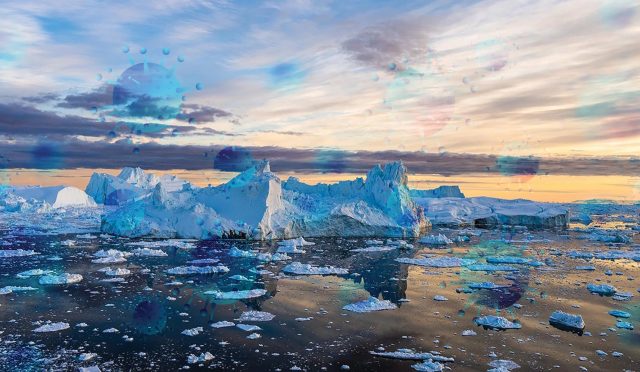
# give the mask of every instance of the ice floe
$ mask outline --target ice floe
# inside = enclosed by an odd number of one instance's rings
[[[504,330],[509,329],[519,329],[523,326],[518,322],[512,322],[503,317],[497,316],[489,315],[487,316],[482,316],[474,318],[473,320],[476,325],[481,326],[486,329]]]
[[[559,329],[574,332],[581,334],[584,330],[585,326],[585,323],[581,315],[575,314],[566,313],[560,310],[556,310],[550,315],[549,319],[549,323],[553,326]]]
[[[268,312],[260,311],[247,311],[242,313],[238,321],[243,322],[249,322],[256,321],[261,322],[270,321],[274,319],[275,315]]]
[[[49,323],[41,326],[33,330],[33,332],[40,333],[52,332],[56,332],[64,330],[71,328],[70,327],[69,323],[63,322],[55,322],[53,323]]]
[[[214,299],[221,300],[237,300],[253,298],[260,297],[266,294],[268,292],[263,289],[253,289],[249,290],[240,290],[236,291],[224,292],[213,290],[204,292],[204,294],[211,295]]]
[[[79,274],[64,273],[59,275],[45,275],[40,277],[38,282],[42,285],[58,285],[73,284],[81,282],[83,280],[83,276]]]
[[[397,305],[388,300],[380,300],[374,297],[369,297],[368,299],[354,303],[343,306],[343,309],[346,310],[359,313],[363,313],[375,311],[390,310],[397,309]]]
[[[205,274],[225,273],[229,271],[229,268],[226,266],[221,265],[217,266],[181,266],[172,268],[166,270],[166,273],[173,275],[192,275]]]
[[[305,264],[298,262],[294,262],[289,264],[282,269],[283,272],[291,274],[300,275],[344,275],[348,274],[348,270],[343,268],[339,268],[331,266],[322,267],[316,266],[309,264]]]

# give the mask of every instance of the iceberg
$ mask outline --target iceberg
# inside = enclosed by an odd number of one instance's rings
[[[321,236],[364,236],[417,237],[429,227],[429,221],[425,218],[421,207],[417,206],[410,197],[407,183],[406,168],[399,162],[374,167],[367,175],[366,181],[361,178],[330,185],[323,184],[307,185],[292,177],[283,182],[272,172],[267,161],[263,161],[241,173],[228,182],[219,186],[199,188],[189,184],[179,189],[168,187],[162,182],[158,182],[149,193],[134,198],[117,209],[103,216],[101,227],[103,232],[121,236],[169,238],[175,237],[204,239],[217,237],[228,238],[280,239]],[[304,240],[296,241],[295,247],[305,245]]]
[[[204,352],[206,353],[202,353],[198,356],[191,354],[187,357],[187,363],[190,364],[202,363],[208,361],[213,360],[214,356],[209,352]]]
[[[28,186],[26,187],[7,187],[0,190],[0,212],[44,212],[52,209],[75,208],[93,208],[97,206],[94,200],[87,194],[83,191],[75,187],[67,186],[49,186],[45,187],[35,186]]]
[[[570,331],[582,335],[585,327],[585,323],[581,315],[566,313],[560,310],[556,310],[550,315],[549,322],[551,325],[559,329],[564,330]]]
[[[471,259],[465,259],[457,257],[443,256],[439,256],[435,257],[430,257],[414,259],[415,258],[399,258],[395,260],[401,263],[421,266],[441,268],[459,267],[464,266],[470,265],[476,262],[475,260]]]
[[[251,290],[241,290],[237,291],[223,292],[214,290],[205,292],[203,294],[212,295],[214,299],[221,300],[239,300],[260,297],[266,294],[268,292],[263,289],[253,289]]]
[[[614,286],[606,284],[596,284],[590,283],[588,284],[587,285],[587,290],[592,293],[594,294],[598,294],[601,296],[613,296],[617,291],[617,290]]]
[[[397,305],[388,300],[380,300],[374,297],[370,297],[366,300],[346,305],[342,309],[354,312],[361,313],[376,311],[389,310],[397,309]]]
[[[79,274],[74,274],[65,273],[58,275],[44,275],[39,278],[39,284],[44,285],[58,285],[73,284],[78,283],[83,280],[83,276]]]
[[[486,197],[460,198],[454,197],[435,198],[423,197],[414,197],[415,202],[424,209],[425,216],[430,220],[433,225],[450,226],[474,226],[480,228],[493,228],[505,225],[517,225],[535,229],[556,228],[568,228],[569,211],[566,207],[556,204],[536,202],[522,199],[509,200]]]
[[[224,273],[229,272],[229,268],[220,264],[219,266],[181,266],[169,269],[168,268],[165,272],[171,275],[186,275],[205,274]]]
[[[348,270],[343,268],[339,268],[331,266],[322,267],[314,266],[310,264],[303,264],[299,262],[294,262],[289,264],[282,269],[283,272],[291,274],[300,275],[344,275],[348,274]]]
[[[32,250],[14,249],[16,250],[0,250],[0,258],[7,258],[22,257],[35,255],[40,254]]]
[[[261,322],[270,321],[274,319],[275,315],[268,312],[260,311],[247,311],[242,313],[238,321],[245,322],[256,322],[254,321]]]
[[[20,286],[6,286],[1,288],[0,289],[0,295],[4,295],[9,294],[14,292],[18,292],[31,291],[37,290],[37,288]]]
[[[608,314],[617,318],[630,318],[631,316],[631,314],[627,312],[620,310],[614,310],[616,309],[608,311]]]
[[[61,322],[57,322],[53,323],[49,323],[41,326],[33,330],[33,332],[40,333],[55,332],[65,330],[70,328],[70,327],[69,323]]]
[[[453,244],[453,241],[448,238],[443,234],[440,234],[436,235],[430,235],[423,237],[418,241],[423,244],[434,245],[444,245]]]
[[[481,326],[485,329],[503,330],[510,329],[519,329],[523,326],[517,322],[512,322],[503,317],[490,315],[488,316],[482,316],[474,318],[473,320],[476,325]]]

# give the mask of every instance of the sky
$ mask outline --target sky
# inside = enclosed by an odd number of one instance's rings
[[[274,160],[274,170],[299,172],[358,173],[378,162],[404,159],[412,172],[447,176],[474,173],[526,178],[532,175],[611,175],[637,178],[640,174],[640,6],[638,0],[414,1],[342,1],[308,0],[256,1],[158,0],[154,2],[85,0],[63,0],[55,2],[4,0],[0,9],[0,169],[118,168],[135,164],[149,169],[236,170],[239,163],[265,158]]]

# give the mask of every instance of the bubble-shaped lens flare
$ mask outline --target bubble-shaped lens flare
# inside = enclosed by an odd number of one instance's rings
[[[135,303],[131,312],[131,316],[130,321],[133,328],[143,334],[149,335],[153,335],[161,333],[167,325],[168,314],[167,307],[159,298],[151,297],[141,299]]]
[[[251,167],[256,164],[256,160],[253,157],[250,150],[242,147],[234,146],[228,146],[219,151],[216,155],[213,162],[213,169],[232,172],[241,172]]]

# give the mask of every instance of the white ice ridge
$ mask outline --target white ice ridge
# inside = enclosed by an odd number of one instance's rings
[[[66,208],[92,208],[97,206],[93,198],[78,188],[69,186],[50,186],[46,187],[32,186],[24,187],[8,187],[0,190],[0,212],[41,212],[53,209]]]

